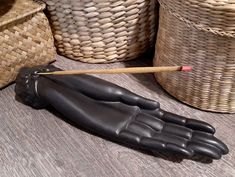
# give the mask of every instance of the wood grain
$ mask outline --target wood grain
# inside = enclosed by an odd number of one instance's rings
[[[179,102],[164,92],[161,88],[155,81],[154,76],[150,74],[142,75],[119,74],[121,75],[98,75],[98,76],[131,90],[143,96],[160,101],[163,108],[167,110],[176,112],[180,114],[209,122],[216,127],[217,131],[216,135],[224,141],[230,147],[230,153],[221,159],[210,164],[205,164],[198,162],[189,160],[185,160],[181,162],[174,162],[164,158],[151,156],[107,141],[82,131],[65,122],[46,110],[35,110],[16,101],[14,97],[14,85],[8,87],[0,92],[0,162],[0,177],[89,177],[127,177],[131,176],[138,177],[228,177],[235,177],[235,138],[234,134],[235,130],[235,115],[210,113],[201,111],[187,106]],[[150,66],[152,62],[146,58],[139,60],[123,63],[118,63],[106,65],[91,65],[64,59],[63,57],[58,57],[59,59],[55,64],[64,69],[99,69],[119,67]]]

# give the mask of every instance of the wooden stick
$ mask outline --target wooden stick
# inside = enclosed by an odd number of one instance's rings
[[[98,70],[94,69],[95,70],[77,70],[59,71],[43,73],[39,73],[37,74],[44,75],[68,75],[87,74],[111,74],[130,73],[134,74],[141,73],[149,73],[166,72],[185,71],[191,71],[192,69],[192,67],[188,66],[174,66],[170,67],[142,67],[124,68],[105,69]]]

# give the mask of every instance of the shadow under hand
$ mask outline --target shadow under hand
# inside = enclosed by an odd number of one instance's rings
[[[0,16],[2,16],[8,12],[12,7],[14,4],[16,0],[0,0]]]
[[[165,152],[161,152],[157,151],[153,152],[137,148],[128,144],[124,144],[120,142],[120,143],[111,139],[108,137],[103,137],[96,133],[88,130],[83,127],[80,126],[74,122],[68,119],[56,111],[53,107],[49,106],[47,109],[48,111],[60,119],[73,126],[85,132],[93,135],[98,137],[102,137],[104,139],[108,140],[112,142],[126,147],[137,151],[141,153],[159,158],[176,163],[181,163],[184,159],[191,160],[205,164],[213,163],[211,162],[214,160],[206,158],[205,157],[197,156],[190,158],[184,157],[186,156],[177,155],[173,153]]]

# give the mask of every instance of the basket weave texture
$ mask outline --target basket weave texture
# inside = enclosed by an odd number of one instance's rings
[[[47,4],[50,20],[53,30],[57,48],[61,54],[73,59],[91,63],[106,63],[124,60],[129,60],[138,57],[152,47],[154,48],[156,32],[156,4],[155,0],[94,0],[88,0],[84,1],[72,0],[67,1],[61,0],[44,0]]]
[[[156,74],[157,81],[172,95],[181,101],[198,108],[211,111],[218,112],[235,113],[235,1],[229,0],[212,1],[184,0],[174,1],[176,0],[159,0],[161,6],[160,11],[160,20],[154,63],[155,66],[180,65],[189,65],[193,66],[193,72],[189,73],[162,73]]]
[[[30,0],[17,0],[13,1],[11,0],[4,3],[3,7],[1,4],[0,13],[3,16],[0,16],[0,48],[1,46],[0,55],[0,88],[1,88],[12,82],[15,78],[20,68],[26,66],[33,66],[42,64],[46,64],[55,60],[56,55],[56,51],[54,45],[54,41],[48,20],[42,11],[45,7],[45,4],[34,2]],[[8,11],[6,11],[6,7],[9,7]]]

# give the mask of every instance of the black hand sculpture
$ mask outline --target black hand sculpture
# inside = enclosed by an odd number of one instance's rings
[[[127,90],[116,85],[98,78],[86,75],[67,75],[61,76],[47,75],[41,76],[36,73],[41,72],[54,71],[61,70],[53,66],[43,66],[34,68],[25,68],[21,70],[17,78],[15,91],[17,96],[26,104],[38,109],[50,105],[67,118],[80,126],[101,136],[116,142],[138,148],[147,150],[162,151],[177,153],[189,157],[196,155],[200,155],[215,159],[220,159],[222,155],[227,154],[228,150],[227,146],[213,135],[215,131],[213,127],[207,123],[198,120],[190,119],[162,110],[159,103],[151,100],[146,99]]]

